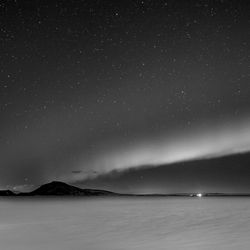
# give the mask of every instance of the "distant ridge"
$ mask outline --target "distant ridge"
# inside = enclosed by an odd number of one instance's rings
[[[52,182],[42,185],[38,188],[33,191],[24,193],[15,193],[9,190],[0,190],[0,196],[122,196],[143,197],[197,197],[197,193],[184,193],[162,194],[124,194],[116,193],[104,190],[94,189],[83,189],[58,181],[52,181]],[[238,197],[250,197],[250,193],[203,193],[201,197],[227,197],[231,196]]]
[[[119,195],[119,194],[112,192],[104,190],[94,189],[82,189],[68,184],[63,182],[57,181],[52,181],[52,182],[42,185],[33,191],[29,192],[25,192],[15,193],[9,190],[0,190],[0,196],[110,196]]]
[[[63,182],[55,181],[48,183],[41,186],[35,190],[31,192],[27,193],[21,193],[21,195],[27,195],[31,196],[40,195],[48,195],[46,196],[53,195],[58,195],[58,196],[62,195],[81,196],[91,196],[110,195],[114,195],[115,193],[104,190],[90,189],[83,189],[73,186],[70,185]]]
[[[9,190],[0,190],[0,196],[14,196],[15,194],[15,193]]]

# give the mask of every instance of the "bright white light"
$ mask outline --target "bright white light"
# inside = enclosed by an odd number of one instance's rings
[[[200,197],[202,197],[202,195],[203,194],[199,193],[195,196]]]

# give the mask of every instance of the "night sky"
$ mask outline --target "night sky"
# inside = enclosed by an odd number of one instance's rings
[[[223,164],[222,178],[216,180],[218,189],[234,176],[246,175],[235,167],[250,164],[250,158],[238,157],[234,166],[228,166],[232,171],[227,169],[226,163],[221,157],[247,153],[250,149],[250,1],[170,0],[119,1],[115,0],[54,0],[2,0],[0,6],[0,187],[18,190],[28,190],[49,181],[60,180],[86,187],[86,183],[91,186],[100,188],[107,187],[113,191],[130,192],[185,192],[195,180],[199,180],[199,175],[195,174],[199,166],[185,163],[198,161],[203,166],[199,171],[201,178],[198,185],[191,186],[193,191],[205,190],[214,185],[213,180],[208,181],[203,176]],[[243,182],[241,189],[250,191],[250,187]],[[230,191],[237,190],[235,182],[231,182]],[[218,162],[209,170],[209,164],[203,162],[213,162]],[[176,177],[170,178],[173,167]],[[136,171],[133,178],[127,171]]]

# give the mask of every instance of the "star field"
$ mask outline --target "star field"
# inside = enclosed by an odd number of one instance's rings
[[[117,147],[122,155],[131,148],[140,150],[142,144],[152,142],[160,137],[168,138],[168,135],[189,134],[197,128],[205,132],[209,127],[239,123],[243,124],[249,118],[250,94],[249,80],[250,74],[250,20],[249,16],[250,6],[247,1],[198,1],[150,1],[92,1],[30,1],[11,0],[1,2],[0,7],[0,123],[1,185],[34,185],[52,179],[65,179],[84,178],[95,171],[99,172],[112,170],[115,166],[107,159],[112,158]],[[130,163],[144,163],[138,160]],[[80,171],[77,175],[71,171]]]

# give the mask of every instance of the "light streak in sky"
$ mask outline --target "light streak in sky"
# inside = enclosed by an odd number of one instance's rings
[[[250,120],[248,119],[235,122],[229,122],[208,127],[198,128],[180,133],[174,133],[171,135],[167,135],[142,141],[131,147],[121,147],[117,150],[102,152],[95,162],[91,162],[88,164],[92,164],[92,169],[94,169],[100,173],[108,172],[114,170],[124,170],[128,168],[151,165],[168,164],[179,162],[188,161],[197,159],[212,158],[228,155],[246,152],[250,151]]]

